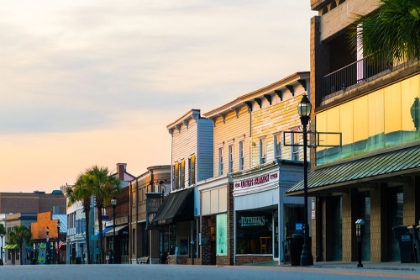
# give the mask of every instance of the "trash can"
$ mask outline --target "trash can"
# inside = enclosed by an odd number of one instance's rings
[[[300,265],[300,258],[302,251],[303,246],[303,242],[304,240],[302,235],[300,234],[293,234],[286,239],[289,241],[290,257],[290,262],[292,266],[296,265]]]
[[[81,257],[76,257],[76,264],[81,264]]]
[[[3,264],[3,260],[4,259],[0,258],[0,266],[4,265]]]
[[[166,252],[162,252],[160,255],[160,264],[167,264],[167,254]]]
[[[409,229],[405,226],[394,226],[392,229],[394,233],[395,238],[397,239],[399,244],[400,252],[401,263],[410,263],[414,262],[413,246],[413,242]]]
[[[415,226],[417,225],[408,226],[407,227],[411,235],[413,244],[413,249],[414,261],[415,263],[419,263],[420,261],[419,256],[420,258],[420,240],[418,234],[418,228]]]

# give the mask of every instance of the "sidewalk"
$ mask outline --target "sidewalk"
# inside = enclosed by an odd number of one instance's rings
[[[312,268],[326,268],[349,269],[368,269],[391,270],[401,270],[416,271],[420,271],[420,263],[411,263],[389,262],[374,263],[372,262],[362,262],[363,267],[357,267],[358,262],[336,262],[333,261],[329,262],[315,262],[313,266],[309,266]],[[290,263],[286,264],[278,264],[278,261],[273,261],[271,262],[258,263],[248,264],[244,266],[268,266],[289,267],[293,267],[297,268],[300,266],[291,266]]]

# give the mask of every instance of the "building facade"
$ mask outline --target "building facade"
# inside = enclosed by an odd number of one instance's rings
[[[311,8],[319,13],[311,21],[311,101],[315,110],[311,116],[317,132],[333,134],[317,135],[318,141],[328,145],[314,148],[311,155],[312,169],[308,179],[308,194],[313,197],[312,210],[312,254],[317,261],[357,261],[357,253],[356,220],[364,219],[364,236],[362,240],[362,260],[376,262],[399,261],[401,258],[397,240],[394,236],[393,227],[400,225],[415,225],[420,219],[419,173],[420,169],[419,103],[420,93],[420,69],[417,61],[400,61],[386,62],[383,66],[373,65],[363,57],[363,46],[356,52],[350,48],[347,36],[351,24],[354,20],[353,14],[367,14],[377,12],[379,1],[369,0],[323,1],[311,0]],[[288,191],[288,195],[302,195],[303,185],[301,181]]]

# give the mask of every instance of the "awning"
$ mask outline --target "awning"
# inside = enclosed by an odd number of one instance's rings
[[[113,229],[113,227],[108,227],[102,230],[103,237],[104,235],[105,237],[105,234],[109,231]],[[99,237],[99,231],[98,234],[95,235]]]
[[[308,175],[308,193],[314,193],[323,190],[352,184],[391,177],[420,171],[420,146],[408,148],[360,159],[344,163],[334,165],[318,169]],[[302,195],[304,187],[303,180],[287,190],[286,195]]]
[[[193,220],[194,216],[194,201],[193,188],[188,189],[171,193],[166,197],[163,203],[160,207],[153,220],[151,224],[153,226],[162,225],[166,225],[178,222]]]
[[[115,235],[119,235],[123,233],[122,232],[127,230],[128,226],[129,225],[119,225],[121,226],[116,226],[115,229]],[[114,236],[114,231],[113,227],[110,227],[110,231],[109,229],[105,234],[106,237]]]
[[[6,249],[15,250],[19,249],[19,248],[18,244],[7,244],[2,248]]]

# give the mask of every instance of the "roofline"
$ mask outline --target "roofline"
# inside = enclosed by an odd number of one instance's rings
[[[201,118],[200,113],[200,109],[192,109],[189,111],[181,117],[176,120],[168,125],[167,124],[167,129],[169,130],[174,129],[179,125],[183,123],[183,122],[192,118],[195,119],[199,119]]]
[[[203,114],[207,118],[212,118],[232,111],[246,104],[245,102],[268,93],[281,88],[286,88],[286,86],[292,83],[296,83],[299,80],[305,80],[310,78],[310,71],[302,71],[300,72],[296,72],[282,79],[270,84],[266,86],[242,95],[234,100],[221,106]]]

